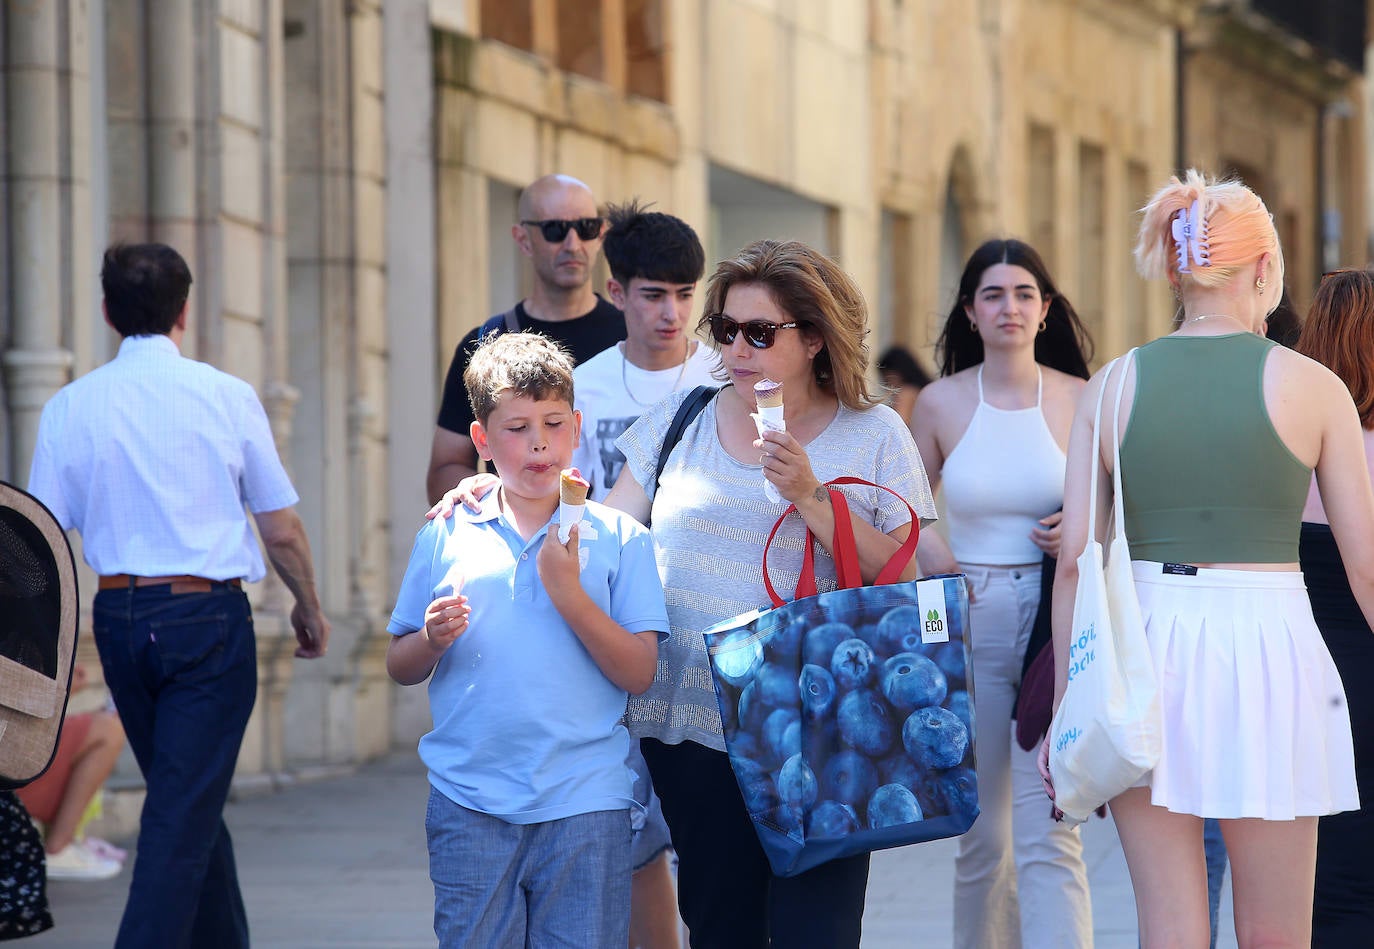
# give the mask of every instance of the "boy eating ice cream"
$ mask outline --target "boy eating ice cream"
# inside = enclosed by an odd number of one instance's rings
[[[431,785],[426,825],[435,898],[435,930],[441,946],[626,945],[629,916],[631,775],[624,763],[630,740],[621,720],[628,692],[642,693],[655,677],[658,642],[668,628],[659,576],[647,531],[628,516],[590,501],[565,543],[558,543],[561,474],[577,442],[580,417],[573,409],[572,365],[566,353],[541,335],[519,333],[494,336],[475,353],[463,378],[475,416],[471,440],[501,478],[501,488],[485,497],[481,511],[427,522],[417,535],[389,627],[388,673],[403,686],[429,681],[434,727],[418,745]]]

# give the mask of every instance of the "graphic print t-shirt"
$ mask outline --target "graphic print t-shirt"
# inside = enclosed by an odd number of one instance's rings
[[[611,346],[577,368],[574,374],[575,403],[583,415],[581,441],[574,453],[573,462],[592,485],[590,495],[593,500],[603,500],[620,473],[626,459],[615,444],[616,439],[652,406],[675,391],[689,391],[699,385],[721,385],[710,373],[719,365],[719,356],[704,343],[694,340],[695,348],[684,367],[680,365],[657,371],[643,370],[624,360],[621,345]]]

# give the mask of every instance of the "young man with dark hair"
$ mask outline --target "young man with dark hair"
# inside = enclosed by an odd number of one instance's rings
[[[715,383],[711,373],[720,363],[712,350],[691,337],[690,325],[696,285],[704,274],[705,254],[695,231],[678,217],[647,210],[637,201],[608,208],[609,225],[602,245],[612,275],[606,284],[609,297],[624,316],[627,338],[580,365],[575,372],[578,408],[583,414],[583,436],[573,460],[592,485],[592,496],[601,500],[613,485],[625,460],[614,440],[648,408],[677,390]]]
[[[184,259],[172,248],[159,244],[116,244],[106,250],[101,271],[103,306],[107,321],[123,338],[169,334],[183,315],[193,278]]]
[[[294,506],[298,498],[278,456],[266,414],[250,384],[180,354],[192,275],[180,255],[162,244],[117,245],[106,252],[101,273],[106,321],[124,337],[115,359],[63,387],[43,409],[28,489],[50,509],[61,526],[82,533],[84,559],[100,577],[91,622],[105,677],[146,784],[136,863],[116,947],[247,947],[250,939],[230,839],[221,815],[257,689],[256,650],[249,602],[242,584],[262,579],[266,569],[245,510],[251,511],[269,558],[296,601],[291,617],[301,659],[324,656],[330,630],[315,588],[309,543]]]

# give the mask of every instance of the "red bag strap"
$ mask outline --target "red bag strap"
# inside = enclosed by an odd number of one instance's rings
[[[906,499],[891,489],[860,478],[842,477],[826,482],[835,520],[835,531],[832,541],[838,588],[845,589],[863,586],[853,526],[846,497],[835,485],[845,484],[862,485],[886,491],[901,501],[910,510],[912,528],[907,538],[878,574],[874,585],[890,584],[897,581],[906,566],[914,556],[919,537],[920,524],[919,517]],[[795,594],[796,598],[815,595],[817,591],[815,578],[814,555],[815,535],[807,528],[802,565]],[[769,548],[787,516],[798,509],[790,504],[775,523],[765,544],[762,567],[763,581],[773,607],[780,607],[786,602],[777,593],[771,581],[767,560]]]
[[[857,547],[847,500],[843,492],[831,487],[828,492],[830,497],[835,521],[835,529],[832,540],[838,588],[843,589],[858,587],[863,585],[858,563]],[[796,598],[815,595],[818,591],[815,578],[814,555],[814,543],[817,539],[808,529],[801,570],[795,594]]]
[[[863,479],[851,477],[839,477],[827,483],[831,485],[846,484],[863,485],[884,491],[896,498],[908,509],[911,517],[911,529],[906,539],[875,578],[874,585],[883,585],[897,582],[902,572],[915,556],[920,532],[920,518],[907,500],[897,492],[887,487]],[[857,577],[857,551],[855,572]],[[852,534],[852,524],[848,525]]]
[[[847,499],[842,491],[833,487],[829,488],[835,520],[835,528],[832,543],[838,586],[843,589],[857,588],[863,585],[853,524]]]

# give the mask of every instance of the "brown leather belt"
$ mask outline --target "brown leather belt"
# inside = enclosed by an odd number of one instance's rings
[[[143,587],[169,585],[173,595],[210,592],[217,585],[241,589],[242,584],[239,578],[220,581],[189,575],[161,576],[155,577],[120,575],[99,576],[98,590],[127,589],[133,587]]]

